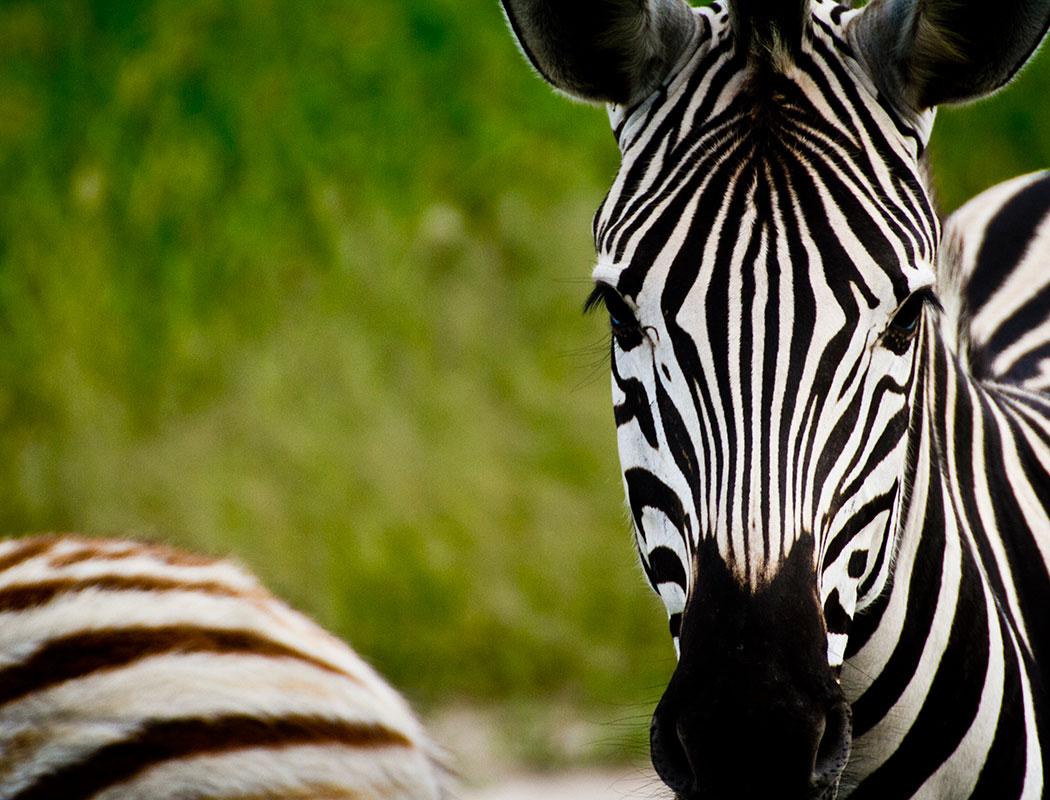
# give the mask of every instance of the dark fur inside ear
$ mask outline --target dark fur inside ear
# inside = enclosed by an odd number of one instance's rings
[[[692,36],[697,22],[685,0],[502,0],[508,20],[521,47],[537,71],[553,86],[584,100],[628,105],[649,93],[666,77]]]
[[[778,46],[786,50],[788,54],[795,54],[800,47],[805,17],[809,4],[808,0],[735,0],[729,7],[733,29],[740,43],[744,44],[750,53],[759,57],[772,53]]]
[[[855,48],[882,92],[901,108],[917,111],[941,104],[975,99],[994,91],[1009,81],[1029,58],[1044,36],[1050,23],[1050,0],[999,0],[993,7],[986,3],[954,0],[873,0],[853,22],[850,34]]]

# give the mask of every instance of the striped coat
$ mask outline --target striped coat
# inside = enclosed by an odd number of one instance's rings
[[[192,555],[164,547],[124,541],[47,537],[0,542],[0,797],[4,800],[161,800],[165,798],[423,800],[443,798],[445,779],[437,754],[405,701],[350,648],[268,593],[256,579],[231,562]]]
[[[1045,797],[1050,753],[1050,396],[1050,274],[1046,264],[1050,178],[1035,175],[992,191],[952,217],[942,240],[924,158],[936,106],[984,97],[1010,81],[1050,29],[1050,0],[1004,0],[996,4],[942,0],[874,0],[860,8],[838,0],[721,0],[696,9],[684,0],[502,0],[509,23],[532,66],[553,86],[580,99],[607,103],[622,156],[620,169],[595,219],[595,289],[587,305],[608,311],[614,408],[621,467],[642,566],[665,606],[680,659],[652,719],[652,764],[679,800],[836,800],[963,800]]]

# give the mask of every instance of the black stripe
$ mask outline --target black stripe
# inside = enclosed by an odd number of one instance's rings
[[[996,491],[990,482],[996,479],[985,468],[981,476],[974,475],[974,459],[968,454],[985,450],[988,434],[994,435],[994,431],[984,431],[980,440],[976,439],[975,420],[979,415],[984,426],[994,422],[986,402],[979,397],[977,409],[972,403],[970,392],[972,387],[966,376],[956,371],[947,377],[956,382],[955,405],[950,409],[940,406],[938,436],[945,445],[950,445],[956,453],[953,462],[959,486],[977,486],[977,480],[984,480],[991,491]],[[1000,599],[1007,596],[1005,587],[988,534],[973,537],[987,579],[994,595]],[[995,521],[983,519],[977,506],[976,492],[959,492],[956,512],[961,513],[966,529],[982,533],[987,525],[994,529]],[[954,432],[950,443],[945,423],[949,414],[952,420]],[[1001,469],[1001,465],[992,463],[991,470]]]
[[[962,570],[960,592],[955,604],[955,612],[947,645],[942,654],[931,686],[914,721],[898,747],[880,767],[867,777],[851,796],[852,800],[880,800],[912,797],[922,785],[953,753],[969,730],[977,714],[989,661],[989,635],[985,599],[979,573],[971,553],[965,546],[962,553]]]
[[[619,373],[614,352],[611,358],[611,368],[613,379],[620,390],[624,395],[624,399],[621,403],[614,405],[614,419],[617,427],[627,424],[632,420],[636,420],[640,430],[651,448],[658,449],[658,441],[656,427],[649,401],[644,386],[641,381],[635,378],[624,378]]]
[[[672,582],[681,587],[683,593],[687,591],[687,576],[685,568],[679,556],[676,552],[665,547],[660,546],[653,549],[648,555],[648,564],[651,571],[650,579],[655,589],[658,584]]]
[[[1013,440],[1023,468],[1030,476],[1045,474],[1043,468],[1036,462],[1027,443],[1015,435],[1009,425],[999,430],[990,409],[985,407],[985,479],[994,505],[995,519],[983,521],[990,535],[997,535],[1007,556],[1011,576],[1023,616],[1023,626],[1029,633],[1036,664],[1050,664],[1050,641],[1044,632],[1050,631],[1050,579],[1045,562],[1018,501],[1016,491],[1006,473],[1004,440]],[[1045,514],[1050,497],[1045,479],[1030,481],[1030,488],[1039,499]],[[988,555],[985,560],[991,570],[995,563]]]
[[[813,267],[799,224],[781,226],[788,252],[788,265],[793,292],[791,337],[787,355],[786,375],[792,376],[801,374],[812,341],[816,315],[816,301],[810,281],[810,271]],[[786,395],[782,398],[780,428],[772,433],[778,437],[778,450],[780,454],[779,485],[783,487],[793,486],[795,477],[791,470],[798,470],[799,460],[798,442],[793,453],[791,447],[792,428],[795,423],[801,394],[788,384]],[[770,162],[769,167],[774,192],[790,208],[790,172],[786,163]],[[792,522],[782,515],[781,527],[786,529]],[[786,279],[778,270],[777,278],[780,283]],[[784,355],[778,353],[775,361],[780,362]],[[779,298],[780,288],[779,283],[776,288]],[[781,511],[786,515],[786,508]]]
[[[0,669],[0,705],[9,703],[62,682],[116,669],[153,656],[175,653],[248,654],[272,658],[292,658],[329,672],[350,677],[347,673],[320,659],[252,632],[182,625],[157,627],[134,627],[88,631],[50,640],[22,662]]]
[[[1027,736],[1025,726],[1020,667],[1009,629],[1008,621],[1000,615],[999,626],[1003,633],[1004,679],[1003,693],[994,737],[976,785],[968,800],[999,800],[1021,796],[1025,777]]]
[[[749,320],[759,315],[754,306],[757,292],[755,272],[746,268],[741,271],[738,299],[744,312],[744,318],[739,328],[740,336],[737,369],[739,377],[739,400],[733,405],[739,405],[743,420],[751,420],[755,412],[751,377],[754,370],[754,332]],[[771,226],[772,208],[765,185],[766,175],[760,163],[751,178],[754,183],[753,206],[757,219],[765,221],[752,231],[743,256],[745,266],[757,263],[764,234]],[[744,530],[758,529],[763,539],[763,553],[770,553],[769,503],[758,502],[761,519],[757,523],[750,520],[752,509],[751,486],[744,484],[740,498],[741,524]],[[765,444],[760,437],[758,442],[753,441],[752,426],[746,423],[740,433],[741,470],[744,475],[753,474],[755,457],[761,458],[761,453],[755,453],[755,448],[764,449]],[[745,580],[749,580],[752,569],[761,570],[766,565],[749,565],[749,557],[745,561]]]
[[[898,489],[898,485],[895,481],[890,490],[884,494],[876,496],[858,508],[850,517],[829,543],[824,556],[824,565],[829,566],[835,562],[845,547],[852,542],[853,538],[863,530],[882,514],[889,516],[894,504]],[[853,569],[852,564],[855,553],[851,556],[850,575],[859,579],[863,573],[852,575]]]
[[[1030,297],[1015,311],[1007,318],[1001,321],[988,341],[977,349],[977,360],[980,365],[989,367],[998,354],[1003,352],[1017,341],[1046,321],[1050,310],[1050,285],[1047,285]],[[994,373],[995,378],[1020,383],[1041,373],[1042,363],[1041,352],[1037,349],[1034,353],[1030,351],[1025,353],[1002,374]]]
[[[649,139],[651,147],[665,147],[664,158],[655,159],[652,153],[641,153],[624,164],[622,186],[615,205],[607,212],[608,196],[598,213],[607,223],[596,228],[599,250],[611,252],[620,260],[630,239],[651,216],[649,212],[671,194],[679,191],[686,176],[694,169],[698,153],[702,153],[704,159],[717,158],[718,152],[730,146],[730,142],[724,141],[712,148],[712,135],[726,120],[708,119],[718,95],[717,91],[710,92],[691,119],[703,119],[707,124],[703,129],[691,124],[684,138],[671,149],[672,136],[682,128],[685,113],[700,83],[707,78],[711,67],[727,53],[729,42],[721,42],[705,57],[690,80],[689,87],[681,93],[677,106],[669,111]],[[727,82],[739,70],[739,64],[730,58],[711,78],[717,84]],[[653,171],[657,171],[650,179],[650,191],[639,193],[638,188]]]
[[[920,539],[911,576],[897,575],[898,579],[909,578],[909,592],[901,634],[885,666],[867,689],[853,704],[853,733],[856,738],[868,732],[888,714],[916,673],[930,633],[940,591],[945,550],[944,516],[939,492],[931,492],[926,507],[926,524]],[[848,660],[863,642],[854,642],[855,630],[849,641],[846,656]],[[862,626],[864,616],[857,620]]]
[[[1022,189],[1006,202],[988,224],[983,242],[977,256],[973,273],[966,285],[966,302],[971,313],[976,314],[1002,284],[1005,277],[1019,264],[1036,228],[1050,209],[1050,176],[1038,180]]]
[[[61,595],[70,595],[90,590],[98,590],[115,593],[126,592],[165,592],[184,591],[222,597],[265,596],[261,591],[240,590],[224,583],[212,581],[195,582],[144,575],[102,575],[84,579],[74,579],[70,578],[41,581],[33,584],[13,584],[0,588],[0,612],[15,612],[40,607],[52,602]]]
[[[80,761],[47,773],[30,786],[9,800],[86,800],[107,787],[132,779],[151,767],[175,760],[252,748],[279,748],[300,745],[333,745],[356,749],[371,749],[387,747],[411,747],[413,743],[401,733],[374,723],[352,722],[309,716],[264,717],[258,718],[241,715],[231,715],[212,718],[179,719],[153,722],[127,740],[106,745]]]
[[[685,513],[681,501],[675,492],[652,473],[640,468],[630,468],[624,472],[628,498],[638,533],[644,537],[643,514],[646,507],[662,512],[678,532],[684,542],[688,538],[685,534]]]
[[[701,489],[700,468],[695,449],[695,443],[690,436],[683,419],[655,370],[653,377],[657,398],[657,402],[668,451],[673,459],[677,468],[684,478],[692,493],[690,498],[694,509],[701,509]],[[694,544],[691,536],[687,536],[687,552],[692,553]],[[688,514],[684,520],[685,531],[690,534]],[[696,531],[700,536],[703,531]]]

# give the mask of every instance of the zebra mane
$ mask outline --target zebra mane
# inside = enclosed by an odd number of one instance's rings
[[[767,61],[781,53],[792,56],[799,51],[801,41],[804,19],[809,6],[809,0],[732,0],[728,3],[732,26],[742,46],[751,57]]]

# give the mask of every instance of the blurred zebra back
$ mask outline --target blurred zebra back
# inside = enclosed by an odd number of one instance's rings
[[[0,542],[0,799],[5,800],[190,800],[195,798],[337,800],[428,800],[445,797],[445,774],[436,751],[405,701],[350,648],[268,593],[254,577],[232,562],[192,555],[169,548],[126,541],[49,537]]]

